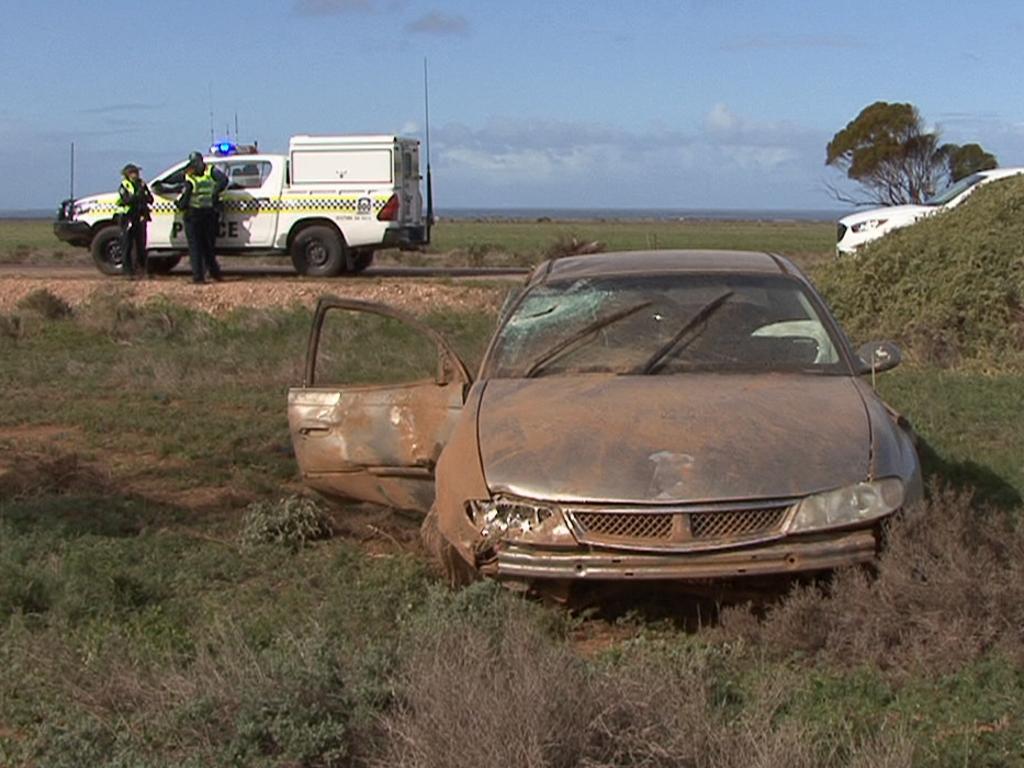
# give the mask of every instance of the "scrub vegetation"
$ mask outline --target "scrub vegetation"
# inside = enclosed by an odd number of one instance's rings
[[[874,334],[892,338],[908,346],[916,359],[926,364],[997,371],[1024,371],[1024,264],[1021,247],[1024,237],[1024,179],[1011,178],[981,188],[959,207],[895,231],[867,245],[854,256],[823,265],[815,272],[819,287],[827,295],[840,320],[852,335]]]
[[[687,597],[664,591],[625,610],[567,611],[518,598],[487,582],[450,592],[425,564],[412,519],[358,506],[328,509],[301,494],[288,441],[284,389],[299,380],[310,315],[306,310],[248,310],[215,317],[162,302],[133,307],[111,292],[69,313],[38,296],[4,321],[19,332],[0,336],[0,719],[0,764],[14,766],[445,766],[911,766],[1012,765],[1024,755],[1024,572],[1024,531],[1017,525],[1024,484],[1024,379],[909,365],[879,379],[885,395],[914,422],[924,441],[932,498],[892,527],[890,548],[875,577],[856,570],[747,603],[737,598],[690,621]],[[425,319],[450,336],[473,368],[491,330],[503,293],[496,290],[493,311],[426,313]],[[353,351],[337,363],[363,381],[381,375],[394,361],[361,328],[346,334]]]

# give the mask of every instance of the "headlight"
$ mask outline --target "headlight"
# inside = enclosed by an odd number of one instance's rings
[[[526,500],[498,497],[486,500],[474,500],[467,502],[467,514],[485,541],[495,542],[506,539],[557,546],[575,545],[575,541],[559,510],[551,506]]]
[[[787,532],[801,532],[866,522],[888,515],[901,507],[904,501],[904,485],[898,478],[886,478],[878,481],[864,482],[808,497],[800,502]]]
[[[875,229],[887,223],[887,219],[873,219],[855,224],[850,227],[851,231],[855,233],[859,233]]]

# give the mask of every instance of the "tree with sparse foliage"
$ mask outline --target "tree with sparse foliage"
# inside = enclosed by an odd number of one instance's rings
[[[977,142],[960,146],[953,144],[943,145],[940,149],[946,160],[947,170],[951,182],[956,182],[979,171],[996,168],[998,164],[996,157],[992,154],[986,151]]]
[[[944,186],[979,170],[997,167],[997,159],[977,144],[940,144],[939,131],[928,131],[916,107],[908,103],[891,103],[879,101],[867,106],[844,128],[835,134],[826,149],[826,164],[844,172],[847,178],[858,183],[867,195],[857,198],[832,187],[831,191],[838,200],[849,203],[892,205],[922,202]]]

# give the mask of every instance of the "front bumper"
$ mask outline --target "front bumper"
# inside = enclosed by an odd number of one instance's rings
[[[516,544],[507,544],[500,547],[492,559],[480,565],[481,574],[499,579],[612,580],[701,580],[821,571],[874,560],[877,549],[877,539],[872,529],[850,532],[794,537],[771,543],[723,551],[687,553],[635,553],[592,548],[585,550],[548,550]]]
[[[92,230],[89,224],[81,221],[59,219],[53,222],[53,229],[54,233],[58,239],[73,246],[82,247],[88,247],[92,238]]]

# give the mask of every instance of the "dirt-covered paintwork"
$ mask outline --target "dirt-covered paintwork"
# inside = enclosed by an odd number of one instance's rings
[[[880,400],[864,376],[863,364],[833,324],[848,375],[813,376],[789,373],[686,374],[658,376],[591,373],[523,378],[492,378],[487,355],[476,383],[446,341],[415,318],[387,307],[333,298],[320,301],[310,339],[305,382],[289,393],[289,420],[298,462],[307,483],[326,494],[425,512],[424,539],[456,581],[480,575],[516,582],[628,579],[704,579],[815,571],[873,559],[878,546],[877,523],[794,535],[787,530],[801,498],[885,476],[901,478],[909,504],[921,496],[920,469],[909,424]],[[319,331],[325,313],[331,309],[380,313],[407,323],[438,349],[438,373],[433,381],[320,390],[313,379]],[[629,273],[662,274],[725,272],[787,275],[815,293],[800,271],[782,257],[751,252],[658,252],[573,257],[543,264],[531,276],[528,287],[550,280]],[[548,517],[530,530],[509,530],[496,537],[483,536],[471,502],[482,500],[540,505]],[[593,528],[613,520],[619,528]]]

